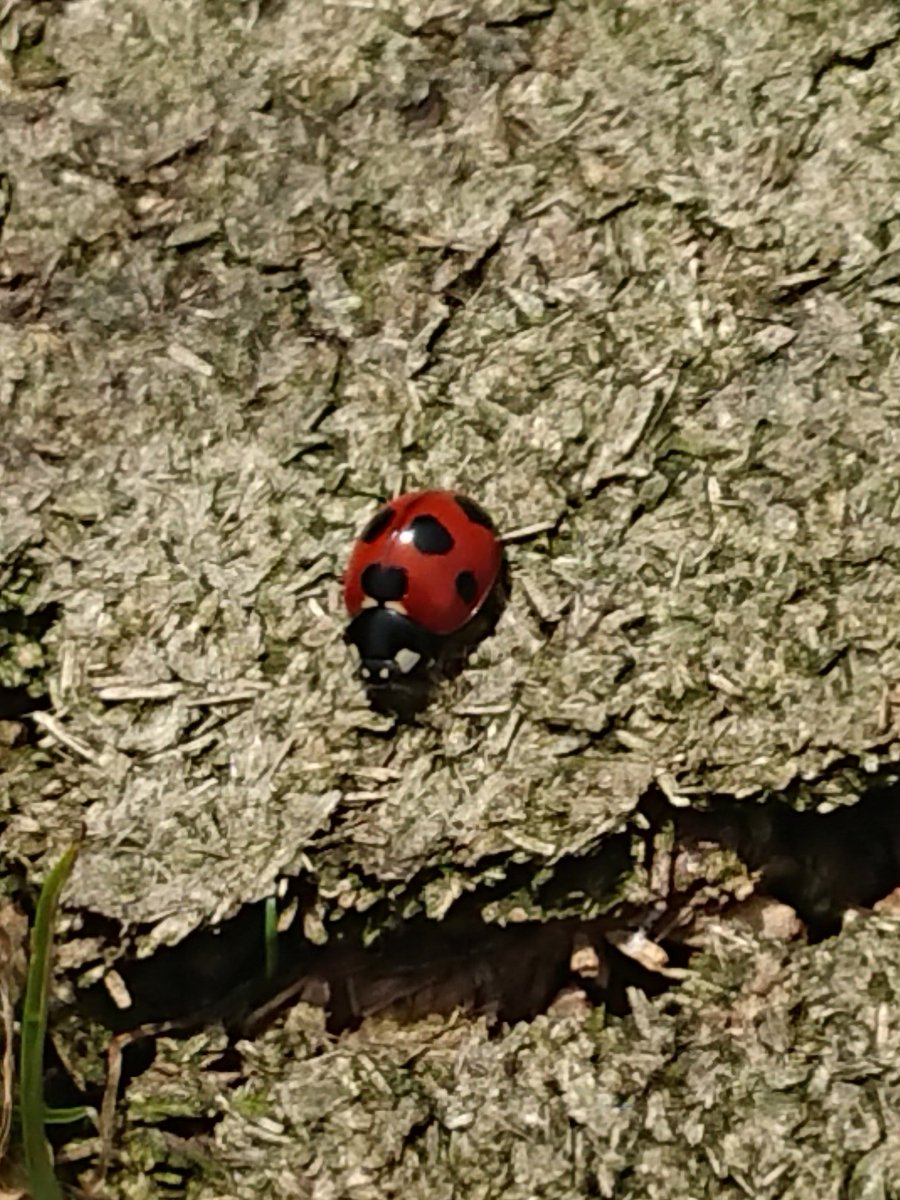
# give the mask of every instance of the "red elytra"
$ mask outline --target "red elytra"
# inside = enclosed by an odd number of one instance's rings
[[[492,520],[477,503],[456,491],[412,491],[397,497],[377,511],[356,541],[344,577],[344,599],[351,619],[369,605],[387,606],[405,614],[417,625],[441,638],[458,630],[476,615],[496,584],[504,554]]]

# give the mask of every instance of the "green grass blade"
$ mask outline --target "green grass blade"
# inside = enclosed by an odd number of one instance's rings
[[[60,1125],[78,1122],[89,1116],[90,1111],[85,1104],[62,1108],[53,1108],[45,1107],[44,1114],[45,1125]]]
[[[278,921],[277,900],[273,895],[266,899],[264,907],[264,936],[265,976],[267,980],[272,980],[276,974],[278,963]]]
[[[90,1109],[85,1104],[60,1108],[44,1107],[44,1125],[66,1124],[79,1121],[90,1115]],[[21,1108],[17,1104],[12,1113],[13,1119],[21,1128]]]
[[[21,1108],[22,1137],[29,1187],[33,1200],[62,1200],[62,1193],[55,1174],[45,1131],[46,1113],[43,1090],[43,1064],[55,918],[60,894],[77,857],[78,846],[68,849],[49,873],[42,888],[30,940],[30,953],[21,1031],[19,1084]]]

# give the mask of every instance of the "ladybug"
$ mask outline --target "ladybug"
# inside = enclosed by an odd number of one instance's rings
[[[405,493],[382,506],[368,522],[353,547],[344,577],[344,599],[350,619],[344,639],[359,650],[361,675],[372,704],[378,710],[408,716],[423,707],[438,676],[459,672],[471,647],[492,632],[508,596],[509,580],[504,551],[493,521],[477,502],[455,491],[431,490]]]

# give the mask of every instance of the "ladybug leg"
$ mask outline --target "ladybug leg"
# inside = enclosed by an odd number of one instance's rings
[[[370,706],[375,712],[396,717],[400,722],[408,722],[425,709],[432,698],[435,682],[431,671],[418,671],[400,680],[395,678],[389,685],[367,684],[366,695]]]

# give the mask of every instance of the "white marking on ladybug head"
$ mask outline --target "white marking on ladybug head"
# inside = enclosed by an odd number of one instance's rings
[[[377,606],[378,602],[372,597],[365,595],[362,600],[360,608],[365,609]]]
[[[420,662],[422,655],[407,647],[403,647],[396,652],[395,661],[400,671],[404,674],[408,674]]]
[[[384,666],[379,669],[378,675],[381,680],[385,680],[389,679],[390,675],[390,671],[388,667]]]
[[[369,679],[371,676],[371,669],[367,666],[362,666],[361,670],[361,674],[363,678]]]
[[[384,603],[384,607],[390,609],[403,615],[407,614],[406,606],[400,600],[389,600]]]

